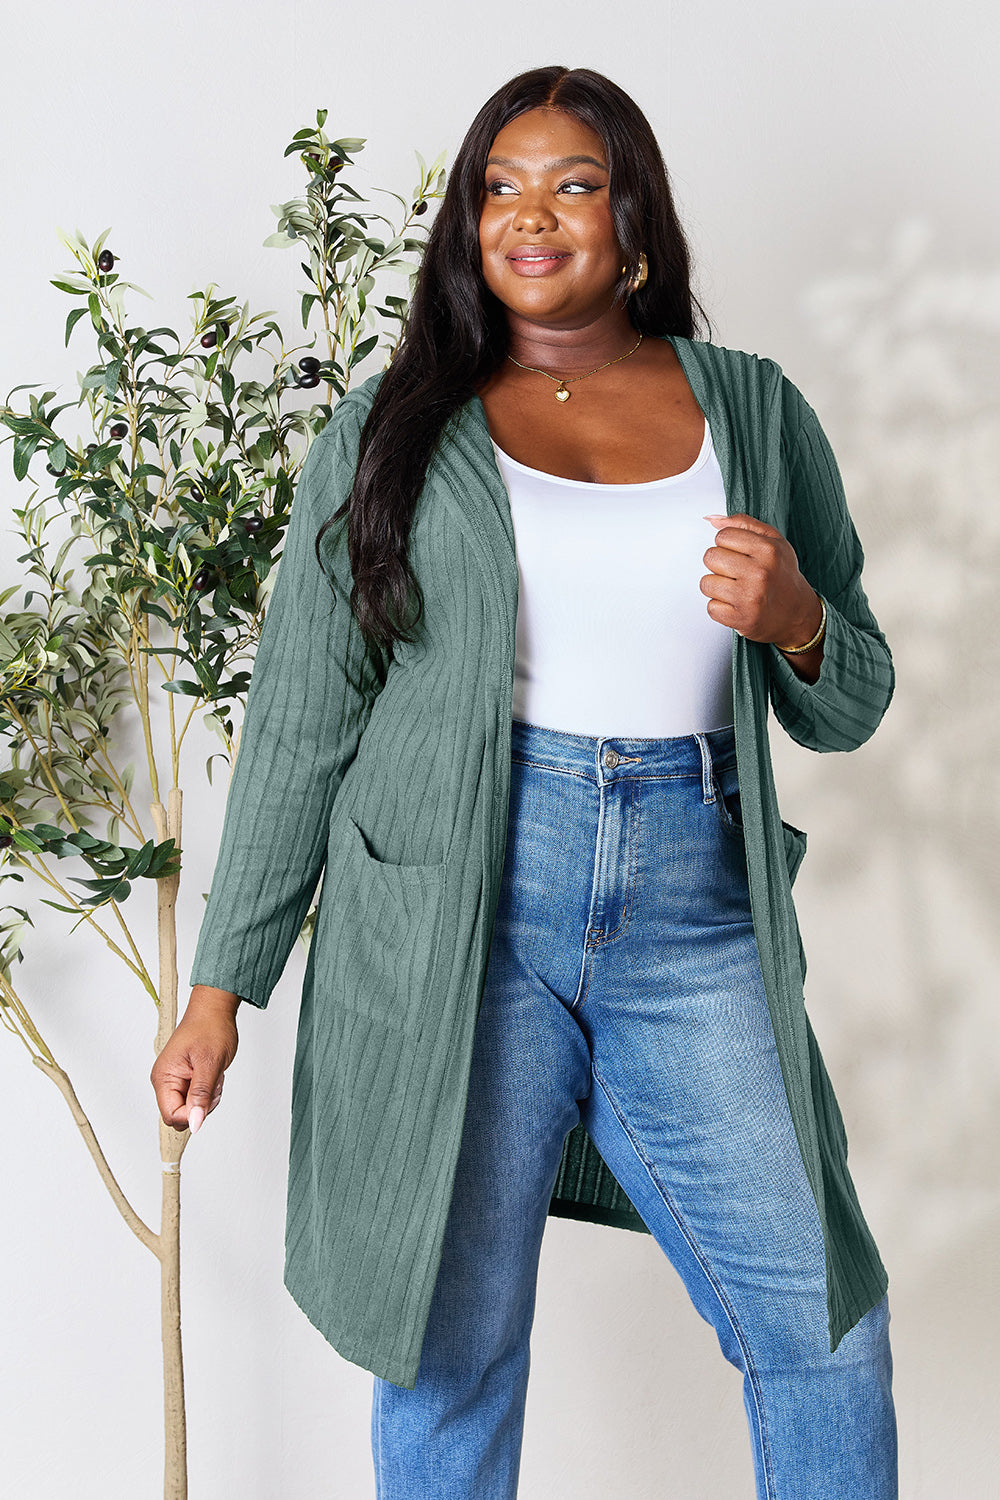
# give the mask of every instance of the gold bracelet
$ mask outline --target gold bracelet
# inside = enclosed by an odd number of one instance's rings
[[[822,612],[820,625],[814,636],[803,645],[795,647],[782,647],[776,643],[777,649],[786,654],[799,654],[807,652],[815,648],[821,641],[825,635],[827,619],[827,612],[825,600],[819,595]]]

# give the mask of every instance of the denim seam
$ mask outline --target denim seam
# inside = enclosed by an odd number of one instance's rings
[[[743,1353],[754,1399],[761,1450],[761,1461],[766,1490],[765,1500],[775,1500],[772,1462],[759,1378],[746,1337],[731,1305],[700,1247],[684,1221],[652,1164],[645,1156],[637,1139],[592,1061],[591,1067],[593,1079],[597,1083],[622,1127],[636,1154],[680,1232],[686,1241],[716,1295]]]
[[[384,1493],[384,1482],[382,1458],[381,1403],[381,1384],[376,1376],[374,1397],[375,1405],[375,1462],[377,1485],[377,1496],[381,1497]]]
[[[607,944],[627,927],[636,899],[636,881],[639,874],[639,863],[640,835],[639,820],[642,813],[642,802],[634,790],[628,809],[628,874],[625,886],[625,905],[618,923],[607,931],[600,927],[586,929],[585,945],[591,953]],[[600,878],[600,856],[601,838],[598,830],[596,880]],[[586,991],[580,998],[579,1005],[574,1004],[571,1010],[577,1011],[586,999]],[[591,895],[591,910],[594,910],[594,891]]]
[[[640,846],[640,832],[641,800],[633,792],[629,808],[628,828],[629,832],[628,870],[625,903],[621,918],[615,927],[609,930],[596,930],[592,935],[595,941],[587,945],[593,950],[605,944],[620,933],[628,924],[634,902],[638,863],[638,853]]]
[[[602,836],[605,818],[605,807],[604,784],[598,781],[599,804],[598,809],[598,818],[591,892],[584,933],[583,956],[577,993],[570,1008],[571,1013],[575,1012],[582,1003],[589,985],[590,969],[588,958],[592,951],[589,944],[589,935],[591,931],[591,921],[599,888]]]

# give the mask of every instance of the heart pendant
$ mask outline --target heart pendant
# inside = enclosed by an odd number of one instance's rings
[[[555,392],[555,397],[559,402],[564,402],[570,398],[570,393],[562,382]]]

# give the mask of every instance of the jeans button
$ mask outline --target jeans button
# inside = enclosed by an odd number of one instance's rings
[[[612,749],[605,752],[603,760],[604,765],[609,768],[613,768],[617,766],[620,758],[617,752]]]

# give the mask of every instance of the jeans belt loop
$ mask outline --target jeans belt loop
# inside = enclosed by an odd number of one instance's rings
[[[712,763],[711,752],[706,735],[702,733],[696,733],[694,737],[698,744],[701,756],[703,800],[706,805],[714,803],[716,794]]]

